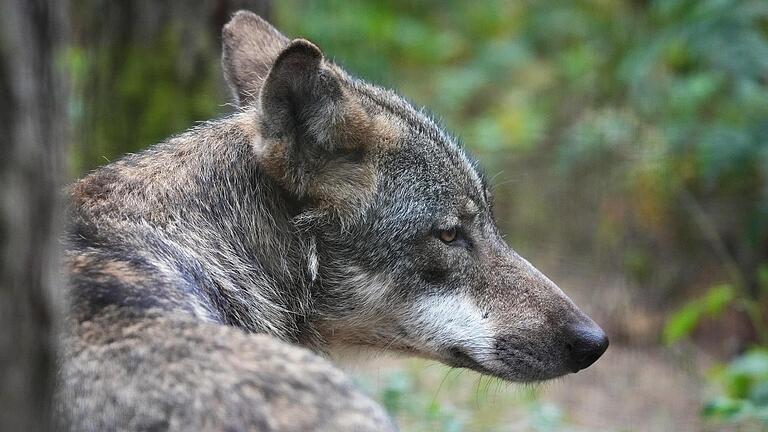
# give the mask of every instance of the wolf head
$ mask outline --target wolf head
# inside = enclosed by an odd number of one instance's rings
[[[324,57],[319,48],[304,39],[289,40],[255,14],[240,11],[223,30],[225,76],[243,110],[251,112],[260,138],[253,143],[254,161],[298,208],[294,224],[307,243],[307,277],[315,314],[307,319],[329,345],[352,345],[400,351],[520,382],[546,379],[587,368],[607,349],[608,341],[602,330],[573,304],[559,288],[504,242],[494,221],[492,198],[485,179],[465,150],[435,122],[394,93],[355,79]]]

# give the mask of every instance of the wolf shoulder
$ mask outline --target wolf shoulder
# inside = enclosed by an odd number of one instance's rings
[[[200,430],[243,431],[252,430],[275,431],[387,431],[396,429],[383,409],[356,387],[351,379],[325,359],[309,351],[261,334],[248,334],[235,328],[202,322],[182,316],[129,317],[116,311],[114,315],[106,314],[95,320],[79,324],[64,340],[65,358],[59,378],[67,384],[58,396],[57,407],[62,430],[94,431],[111,430],[118,424],[123,430]]]

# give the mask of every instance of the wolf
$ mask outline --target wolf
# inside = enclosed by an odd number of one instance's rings
[[[226,118],[210,121],[137,154],[129,155],[91,173],[68,188],[70,225],[66,256],[69,306],[57,407],[62,426],[74,430],[395,430],[387,414],[324,356],[346,348],[386,350],[426,358],[515,382],[541,381],[578,371],[592,365],[608,347],[607,335],[552,282],[505,243],[494,221],[491,187],[474,160],[436,121],[392,91],[358,80],[328,59],[316,45],[304,39],[289,39],[256,14],[241,10],[223,29],[223,69],[239,110]]]

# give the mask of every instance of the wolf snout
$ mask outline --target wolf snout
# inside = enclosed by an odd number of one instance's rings
[[[568,356],[568,365],[571,371],[575,373],[588,367],[598,360],[607,349],[609,344],[609,340],[603,330],[594,323],[586,324],[582,324],[574,325],[568,329],[568,338],[567,342]]]

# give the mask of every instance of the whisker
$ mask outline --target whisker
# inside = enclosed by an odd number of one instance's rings
[[[455,368],[451,367],[446,373],[440,383],[434,395],[430,404],[430,407],[434,407],[436,403],[437,398],[442,387],[450,374],[455,370],[457,370]]]

